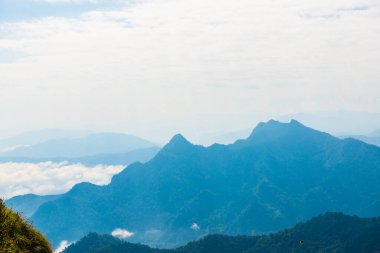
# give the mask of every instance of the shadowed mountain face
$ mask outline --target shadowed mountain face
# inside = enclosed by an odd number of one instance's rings
[[[115,238],[109,235],[100,235],[93,233],[89,234],[78,242],[67,248],[63,253],[99,253],[103,252],[114,253],[208,253],[265,253],[269,252],[278,253],[289,253],[302,252],[306,253],[329,252],[352,253],[361,253],[376,252],[380,251],[380,218],[365,219],[351,216],[347,216],[340,213],[326,213],[326,214],[312,219],[305,223],[301,223],[290,229],[270,235],[262,236],[237,236],[213,235],[207,236],[198,241],[192,242],[180,248],[168,250],[162,249],[155,249],[142,245],[129,243]]]
[[[380,216],[380,148],[350,139],[341,140],[332,136],[306,127],[296,121],[285,123],[270,121],[258,125],[248,138],[227,146],[215,144],[207,148],[193,145],[180,135],[176,135],[152,160],[144,164],[135,163],[113,178],[110,184],[102,187],[89,184],[80,184],[59,198],[41,205],[32,218],[33,222],[55,245],[62,240],[76,240],[90,232],[110,233],[116,228],[124,228],[136,234],[129,240],[159,246],[174,246],[199,237],[206,233],[249,234],[270,232],[285,228],[326,211],[342,211],[346,213],[367,216]],[[199,229],[190,229],[193,223],[198,224]]]

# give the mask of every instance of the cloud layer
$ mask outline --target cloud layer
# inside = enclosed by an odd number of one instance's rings
[[[26,22],[0,23],[0,54],[11,56],[0,64],[0,113],[2,120],[8,122],[0,130],[19,129],[26,124],[34,128],[59,126],[64,127],[91,127],[132,132],[149,138],[161,136],[163,129],[174,130],[161,139],[167,138],[175,132],[183,132],[188,136],[201,132],[210,132],[216,129],[234,129],[245,128],[259,118],[291,113],[340,110],[377,111],[380,106],[379,66],[380,60],[380,3],[376,0],[286,0],[262,1],[242,0],[238,2],[227,0],[145,0],[123,8],[86,12],[75,18],[48,17]]]
[[[0,197],[6,199],[17,195],[21,195],[31,193],[44,195],[51,194],[56,194],[63,193],[70,189],[76,184],[82,182],[90,182],[95,184],[102,185],[109,183],[112,175],[119,173],[125,166],[106,166],[100,165],[93,167],[87,167],[80,164],[55,163],[51,162],[45,162],[43,163],[4,163],[0,164]]]

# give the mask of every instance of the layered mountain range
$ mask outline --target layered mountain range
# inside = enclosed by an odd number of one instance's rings
[[[134,163],[113,178],[110,184],[105,186],[98,186],[87,183],[78,184],[68,192],[38,206],[31,218],[33,224],[45,234],[55,246],[62,240],[75,241],[91,232],[110,233],[118,227],[135,233],[130,242],[139,242],[161,247],[172,247],[201,237],[206,234],[214,233],[234,235],[239,234],[251,235],[275,231],[292,226],[299,222],[328,211],[337,211],[364,216],[380,216],[380,148],[352,139],[339,139],[328,134],[311,129],[293,120],[289,123],[282,123],[272,120],[266,123],[260,123],[247,139],[237,141],[230,145],[215,144],[208,147],[193,145],[181,135],[176,135],[153,159],[145,163]]]
[[[63,130],[47,130],[43,131],[35,132],[36,137],[32,138],[33,133],[25,134],[4,140],[0,140],[0,146],[8,147],[0,151],[0,162],[22,162],[35,163],[47,161],[59,162],[80,163],[89,166],[100,164],[117,165],[126,165],[137,161],[144,162],[150,160],[159,150],[157,145],[144,139],[129,134],[113,133],[89,133],[85,135],[86,132],[69,132],[69,135]]]

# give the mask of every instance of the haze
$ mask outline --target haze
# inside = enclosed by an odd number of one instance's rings
[[[253,128],[258,121],[290,114],[351,111],[374,113],[379,120],[380,96],[380,70],[380,3],[374,0],[270,1],[243,0],[236,2],[224,0],[152,0],[132,1],[0,0],[0,117],[2,122],[0,129],[2,137],[29,130],[45,128],[64,128],[127,132],[165,143],[174,133],[180,132],[200,143],[205,135]],[[339,130],[343,133],[373,131],[376,124]]]

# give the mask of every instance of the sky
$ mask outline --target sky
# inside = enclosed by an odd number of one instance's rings
[[[266,1],[248,0],[106,0],[0,0],[0,130],[0,137],[34,129],[49,128],[63,128],[126,132],[161,142],[180,132],[192,139],[208,133],[235,131],[253,127],[257,122],[290,114],[345,111],[380,113],[380,2],[376,0],[270,0]]]

